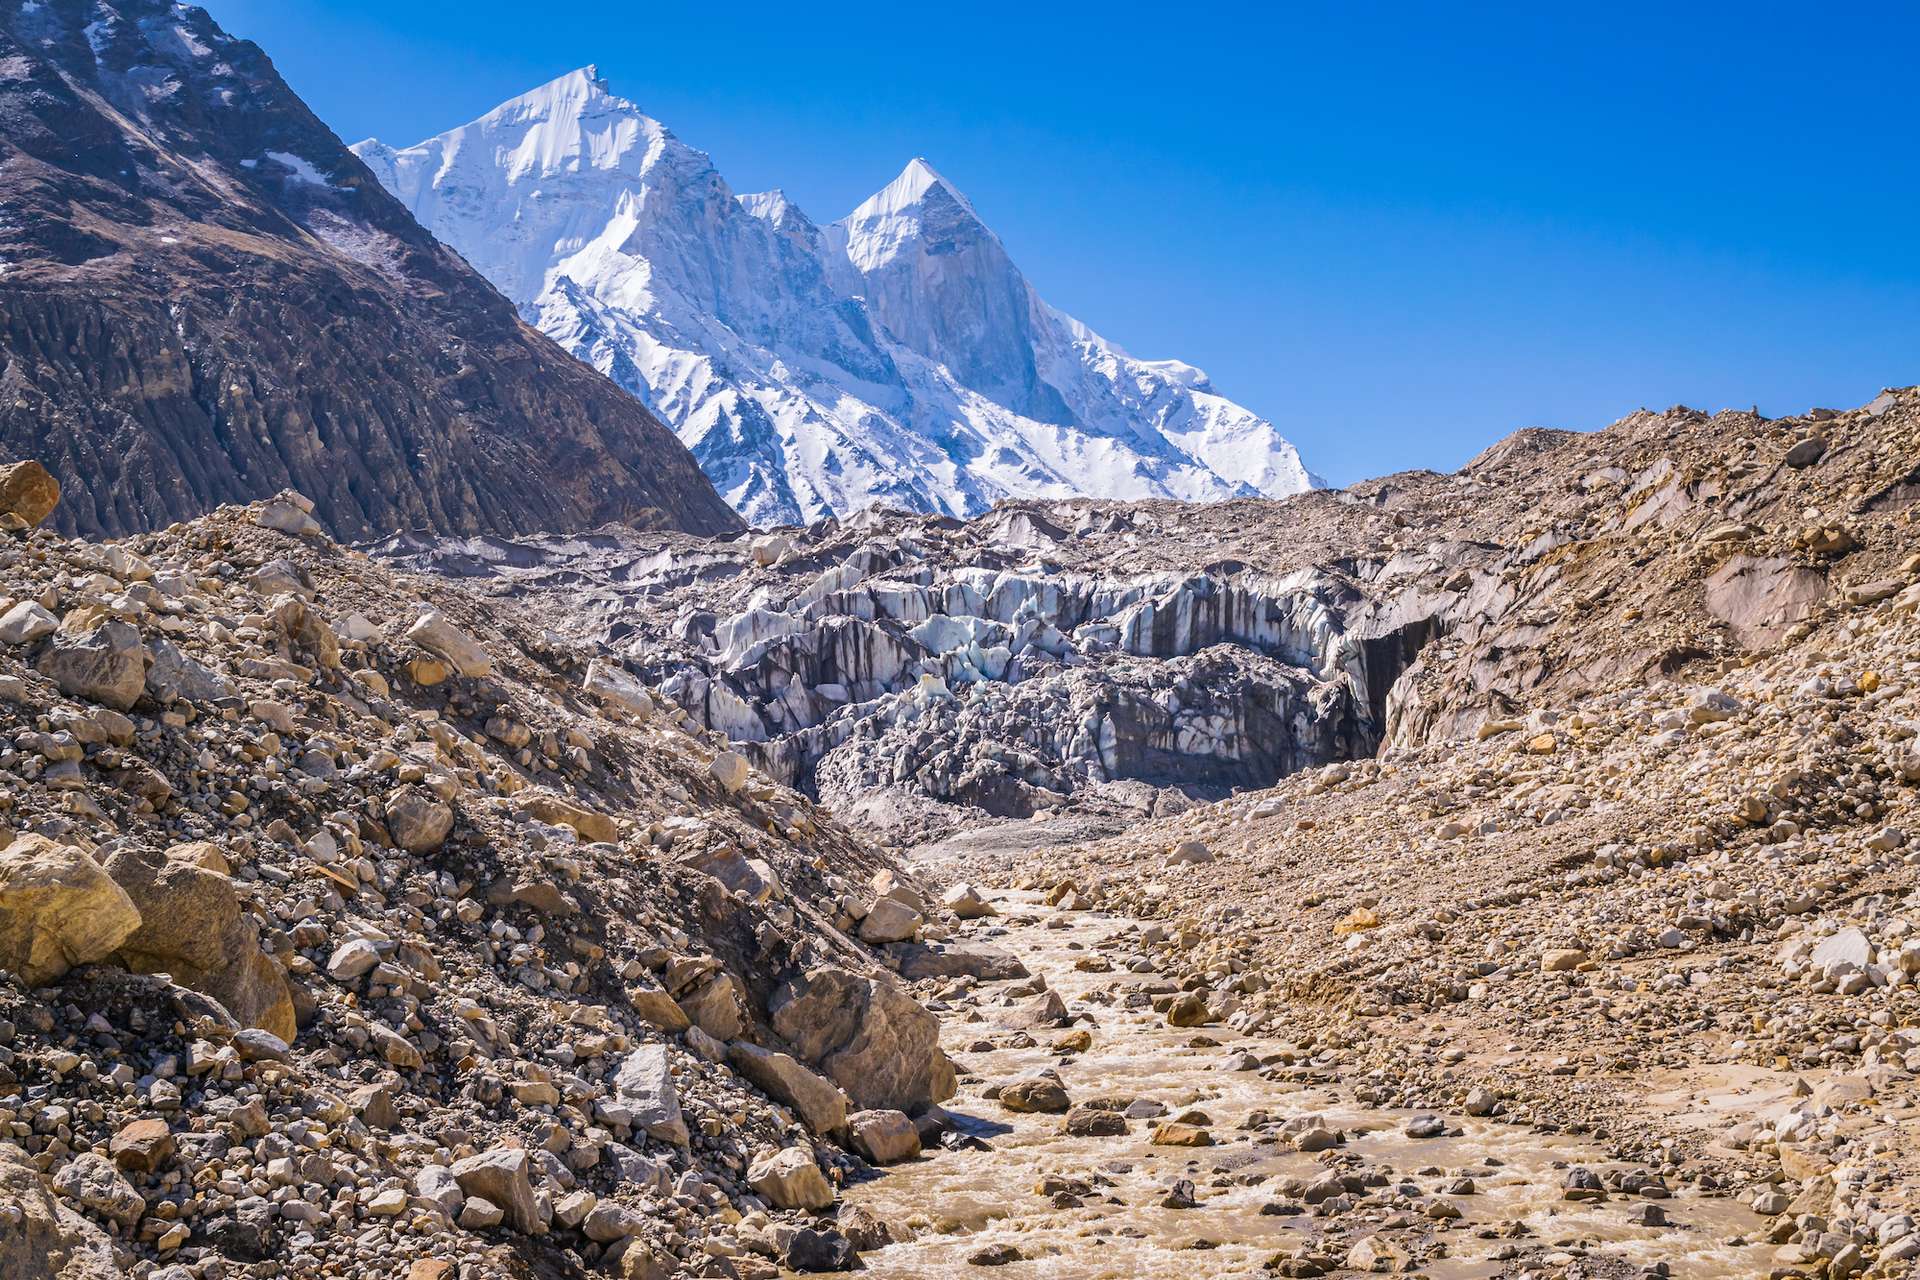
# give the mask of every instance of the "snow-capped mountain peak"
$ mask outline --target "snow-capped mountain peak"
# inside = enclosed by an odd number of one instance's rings
[[[766,524],[848,514],[875,502],[967,516],[1006,496],[1223,497],[1298,491],[1314,483],[1291,446],[1262,418],[1214,394],[1201,371],[1175,361],[1140,362],[1042,301],[964,194],[920,157],[840,222],[819,226],[780,190],[735,196],[709,159],[611,89],[589,65],[509,101],[471,123],[402,150],[371,140],[353,148],[414,214],[512,298],[530,322],[622,385],[675,428],[724,496],[753,523]]]

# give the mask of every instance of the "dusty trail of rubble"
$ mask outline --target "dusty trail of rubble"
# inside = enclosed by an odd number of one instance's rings
[[[961,1094],[946,1107],[967,1142],[878,1174],[848,1190],[847,1201],[890,1225],[899,1243],[863,1256],[875,1277],[963,1276],[990,1264],[1006,1275],[1061,1278],[1316,1275],[1338,1270],[1415,1270],[1436,1280],[1577,1270],[1592,1276],[1655,1274],[1700,1278],[1766,1275],[1765,1221],[1740,1202],[1664,1182],[1580,1139],[1440,1110],[1378,1109],[1356,1104],[1337,1060],[1264,1036],[1170,1024],[1174,985],[1146,970],[1141,923],[1112,913],[1051,908],[1034,892],[995,895],[1001,917],[975,922],[967,945],[986,941],[1019,957],[1032,976],[1016,983],[959,984],[945,992],[943,1045],[962,1067]],[[1063,1001],[1072,1025],[1046,1030],[1047,991]]]

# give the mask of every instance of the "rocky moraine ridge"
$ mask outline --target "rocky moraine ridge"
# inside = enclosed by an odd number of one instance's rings
[[[1597,434],[1522,431],[1451,476],[1415,472],[1279,501],[1215,505],[1009,502],[975,521],[880,513],[712,541],[609,530],[590,538],[391,540],[373,550],[406,566],[458,576],[566,626],[584,627],[773,775],[904,841],[986,817],[1025,818],[1063,809],[1119,821],[1267,785],[1303,768],[1457,736],[1541,699],[1769,648],[1844,591],[1838,580],[1886,557],[1913,490],[1914,397],[1889,393],[1856,412],[1767,421],[1749,414],[1639,413]]]

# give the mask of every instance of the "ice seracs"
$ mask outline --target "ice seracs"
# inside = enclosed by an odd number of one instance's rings
[[[512,299],[528,321],[638,397],[676,430],[726,499],[755,524],[798,523],[880,504],[969,516],[1008,496],[1170,497],[1193,500],[1298,492],[1316,483],[1273,424],[1215,393],[1201,372],[1176,361],[1139,361],[1040,298],[965,196],[921,158],[842,221],[820,227],[780,191],[735,196],[707,158],[619,96],[588,66],[508,102],[477,120],[404,150],[370,140],[354,148],[387,188]]]

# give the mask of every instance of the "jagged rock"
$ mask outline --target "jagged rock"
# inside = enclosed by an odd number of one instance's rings
[[[846,1126],[849,1096],[833,1083],[812,1071],[790,1055],[740,1041],[729,1045],[728,1060],[734,1069],[777,1101],[791,1107],[810,1131],[823,1136],[841,1133]]]
[[[383,811],[388,829],[398,847],[413,853],[430,853],[439,849],[452,829],[454,817],[452,809],[423,788],[407,787],[388,796]]]
[[[964,948],[913,943],[895,943],[882,948],[883,955],[890,967],[908,981],[942,978],[970,977],[978,981],[993,982],[1017,980],[1029,976],[1028,967],[1010,953],[991,948]]]
[[[715,756],[711,766],[712,777],[728,792],[737,793],[744,789],[750,777],[750,768],[745,758],[735,751],[722,751]]]
[[[25,460],[0,467],[0,515],[13,515],[30,527],[38,525],[56,510],[60,497],[60,485],[39,461]]]
[[[65,625],[46,642],[35,664],[39,671],[53,680],[64,692],[123,711],[132,707],[144,691],[148,654],[138,630],[125,622],[107,619],[83,631],[69,632]]]
[[[589,662],[582,684],[583,690],[603,702],[626,711],[643,720],[654,714],[655,706],[651,695],[642,683],[622,669],[602,659],[595,659]]]
[[[116,1258],[112,1241],[99,1227],[57,1199],[20,1147],[0,1143],[0,1215],[0,1274],[15,1280],[119,1280],[125,1273]]]
[[[148,1117],[125,1124],[115,1134],[109,1146],[109,1156],[118,1167],[131,1172],[152,1173],[162,1168],[172,1157],[176,1148],[175,1139],[166,1121],[156,1117]]]
[[[420,616],[406,631],[406,638],[444,659],[462,676],[476,678],[487,676],[494,670],[492,658],[478,641],[453,623],[437,610],[429,610]]]
[[[627,1055],[612,1081],[613,1099],[601,1103],[603,1116],[644,1130],[655,1137],[682,1147],[689,1145],[690,1133],[682,1116],[678,1092],[665,1045],[655,1044],[642,1047]]]
[[[507,1225],[521,1234],[542,1234],[546,1229],[530,1178],[531,1162],[528,1152],[517,1148],[497,1148],[456,1161],[451,1167],[452,1175],[470,1206],[476,1198],[485,1200],[500,1210]]]
[[[953,1066],[939,1047],[939,1022],[908,995],[887,984],[843,969],[829,967],[814,970],[782,989],[769,1012],[773,1028],[806,1061],[815,1064],[861,1108],[910,1110],[953,1097],[956,1086]]]
[[[146,1210],[146,1201],[108,1159],[91,1152],[77,1156],[55,1172],[52,1181],[54,1189],[71,1201],[124,1229],[131,1228]]]
[[[200,703],[214,703],[237,696],[231,683],[196,660],[185,654],[165,638],[154,639],[149,647],[153,660],[145,675],[146,689],[157,700],[163,703],[177,697]]]
[[[825,1209],[834,1202],[833,1190],[810,1153],[799,1147],[788,1147],[753,1163],[748,1170],[748,1182],[755,1192],[778,1209]]]
[[[570,827],[588,841],[617,842],[619,831],[615,819],[564,797],[532,792],[516,798],[522,810],[539,821]]]
[[[687,1030],[691,1023],[690,1017],[672,996],[662,988],[650,986],[637,986],[626,989],[627,1001],[636,1015],[657,1028],[670,1034]]]
[[[108,857],[103,868],[140,912],[140,924],[119,946],[118,958],[136,972],[166,972],[183,985],[215,998],[244,1025],[264,1030],[290,1043],[296,1031],[292,996],[279,964],[260,950],[257,925],[242,907],[231,880],[188,859],[146,851],[125,842]]]
[[[941,905],[960,919],[967,920],[993,917],[999,913],[971,884],[963,882],[954,885],[942,896]]]
[[[857,931],[861,940],[873,944],[902,942],[914,937],[923,921],[917,911],[893,898],[884,897],[877,899]]]
[[[740,1035],[744,1027],[741,990],[731,975],[723,972],[679,999],[680,1006],[698,1027],[716,1040],[729,1042]]]
[[[860,1111],[847,1116],[847,1127],[850,1143],[858,1153],[875,1165],[886,1165],[910,1159],[921,1152],[921,1141],[914,1123],[903,1111],[882,1109]]]
[[[140,912],[124,890],[85,851],[55,843],[35,833],[16,837],[0,854],[0,967],[12,971],[31,988],[58,981],[73,966],[100,960],[112,954],[141,924]]]
[[[22,601],[15,604],[0,617],[0,643],[20,645],[33,642],[53,633],[57,629],[58,619],[35,601]]]

